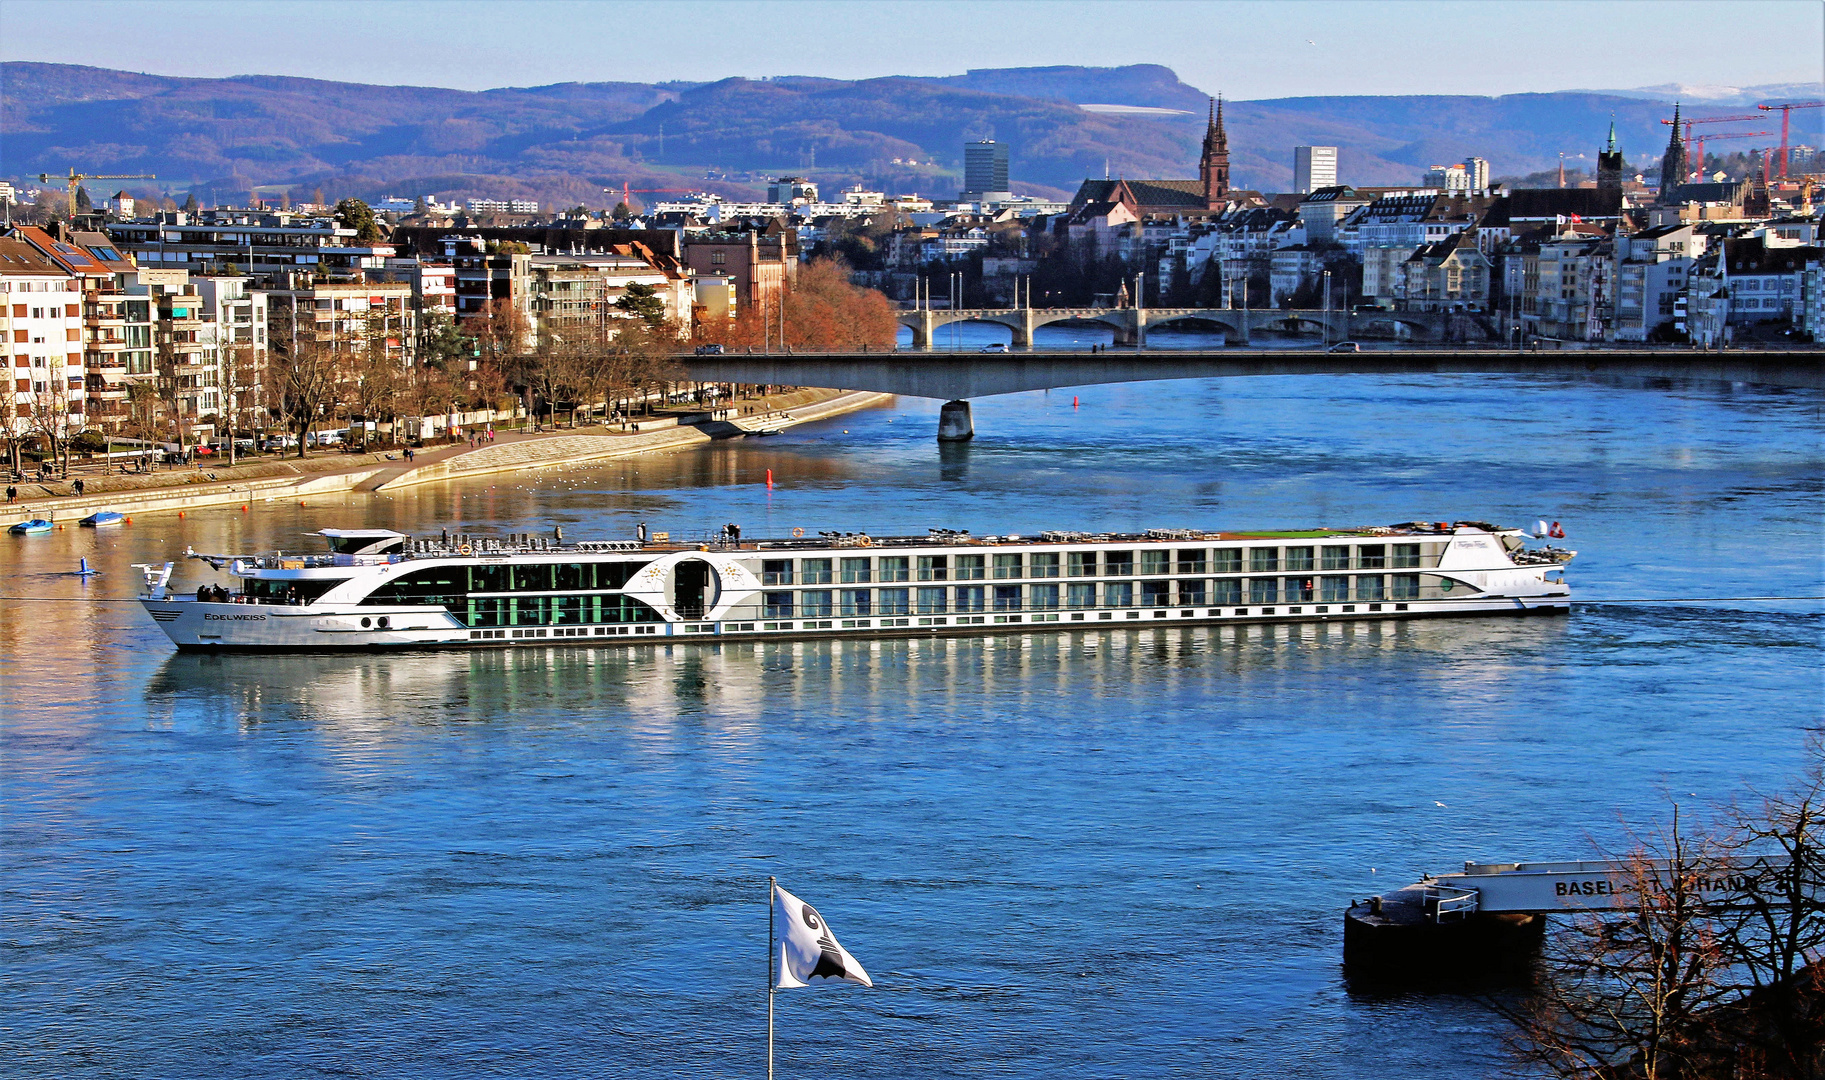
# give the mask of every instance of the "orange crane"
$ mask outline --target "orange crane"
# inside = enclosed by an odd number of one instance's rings
[[[695,193],[693,189],[631,189],[626,181],[624,181],[622,202],[627,203],[631,208],[631,193],[683,193],[688,194]],[[612,193],[612,188],[604,190]]]
[[[1730,132],[1708,137],[1700,136],[1695,141],[1699,156],[1696,167],[1695,176],[1701,183],[1704,179],[1703,170],[1704,166],[1703,157],[1705,143],[1761,136],[1773,136],[1773,131],[1756,131],[1754,132]]]
[[[1693,155],[1694,141],[1694,125],[1727,122],[1761,121],[1763,117],[1757,114],[1744,115],[1689,118],[1679,121],[1684,127],[1682,145],[1688,165],[1695,160]],[[1700,136],[1696,139],[1697,151],[1697,171],[1702,172],[1704,137]],[[1674,124],[1674,120],[1662,119],[1661,124],[1670,126]],[[1692,170],[1688,170],[1688,179],[1695,175]]]
[[[48,174],[39,174],[40,183],[48,183],[54,180],[67,180],[69,210],[73,219],[76,211],[76,193],[84,181],[96,179],[156,179],[155,174],[80,174],[70,167],[67,178]]]
[[[1782,118],[1779,177],[1786,180],[1788,173],[1789,143],[1789,128],[1790,112],[1795,109],[1821,108],[1825,106],[1825,101],[1811,101],[1809,102],[1788,103],[1777,105],[1763,104],[1757,105],[1757,109],[1768,113],[1778,108],[1782,114]]]

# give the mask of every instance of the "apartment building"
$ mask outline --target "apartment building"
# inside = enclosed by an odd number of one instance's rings
[[[14,237],[0,237],[0,299],[5,308],[0,324],[7,341],[10,375],[0,400],[8,439],[43,435],[65,438],[83,429],[86,400],[82,345],[82,295],[78,279],[28,242]]]
[[[139,270],[102,231],[71,230],[59,222],[46,229],[18,227],[12,235],[33,247],[75,279],[82,294],[82,350],[85,386],[85,419],[86,425],[120,433],[128,421],[130,385],[153,379],[152,323],[153,313],[146,287],[139,281]]]
[[[107,234],[142,267],[185,270],[198,276],[245,273],[282,288],[313,279],[358,280],[368,272],[382,270],[398,250],[391,244],[362,244],[355,239],[355,230],[338,224],[334,219],[283,212],[215,210],[193,215],[182,212],[161,212],[150,218],[108,224]]]

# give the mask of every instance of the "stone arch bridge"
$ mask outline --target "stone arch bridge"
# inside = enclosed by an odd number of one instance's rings
[[[1218,328],[1230,345],[1245,345],[1257,334],[1301,335],[1338,341],[1357,339],[1425,343],[1497,341],[1501,330],[1485,316],[1461,313],[1200,308],[1022,308],[1014,309],[916,309],[896,312],[897,323],[912,330],[914,349],[932,349],[939,328],[967,321],[1008,327],[1016,348],[1031,348],[1036,328],[1060,322],[1099,324],[1112,330],[1116,346],[1144,346],[1148,330],[1193,321]]]

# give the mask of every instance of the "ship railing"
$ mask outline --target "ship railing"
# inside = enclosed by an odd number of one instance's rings
[[[1478,910],[1479,893],[1477,889],[1441,884],[1430,884],[1424,890],[1423,911],[1436,925],[1463,921]]]

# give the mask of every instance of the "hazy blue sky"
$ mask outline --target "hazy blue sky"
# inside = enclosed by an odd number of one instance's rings
[[[1242,99],[1310,94],[1503,93],[1582,88],[1627,88],[1665,83],[1750,85],[1825,79],[1825,6],[1814,0],[1414,0],[1410,2],[1113,0],[968,0],[659,0],[652,2],[409,0],[165,0],[6,0],[0,7],[0,59],[70,62],[172,75],[284,74],[351,81],[475,88],[574,81],[655,81],[791,74],[848,77],[955,74],[972,67],[1161,62],[1194,86]]]

